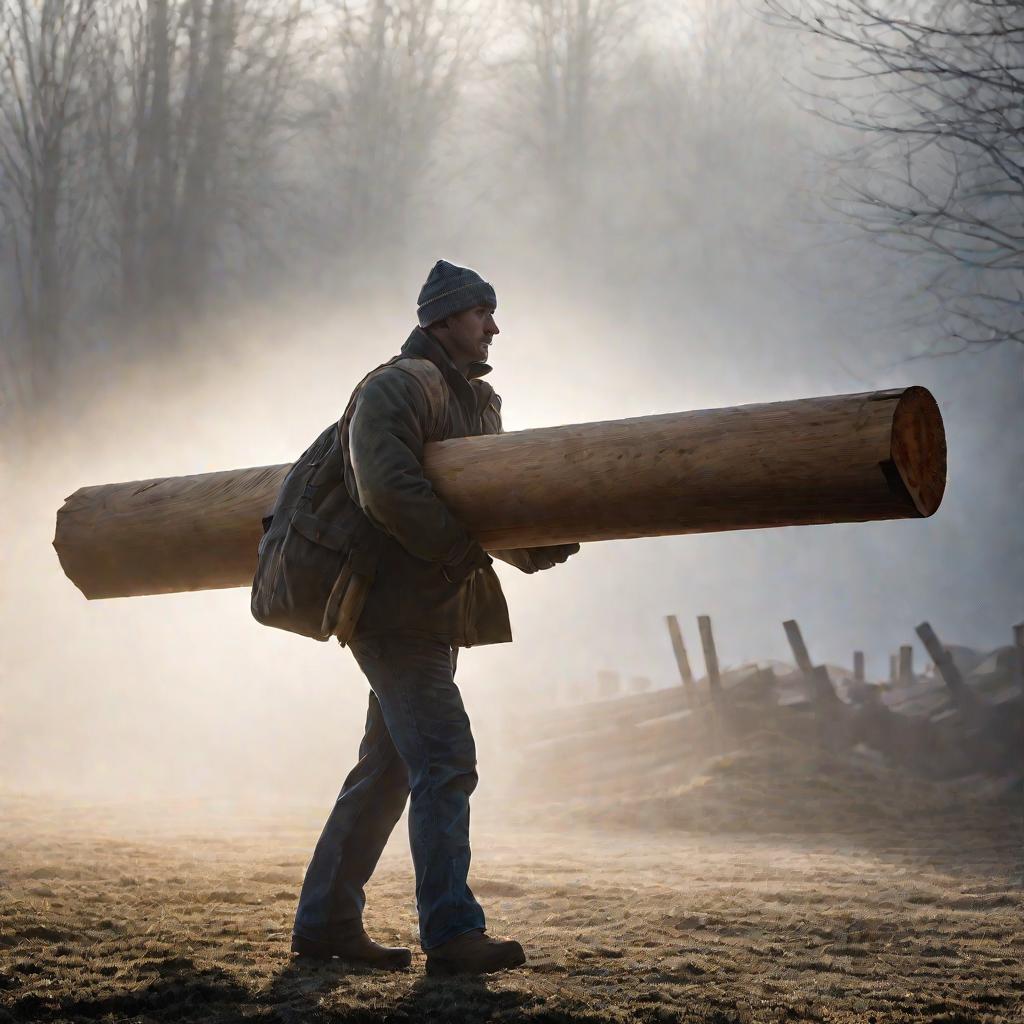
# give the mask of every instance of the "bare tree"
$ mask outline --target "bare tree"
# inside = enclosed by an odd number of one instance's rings
[[[4,220],[5,249],[10,257],[19,309],[12,325],[12,341],[19,336],[27,343],[27,360],[10,359],[5,369],[9,387],[26,404],[45,396],[57,369],[62,328],[69,303],[70,282],[80,247],[79,231],[89,198],[78,173],[83,151],[83,130],[88,108],[86,81],[94,52],[91,38],[98,0],[5,0],[0,6],[0,214]]]
[[[947,0],[899,5],[883,0],[764,0],[774,21],[801,29],[821,40],[832,61],[816,69],[819,85],[813,92],[820,114],[861,133],[862,141],[841,165],[846,190],[839,206],[880,243],[912,255],[925,276],[923,307],[915,293],[916,319],[959,347],[1008,341],[1024,342],[1024,5],[1018,0]]]
[[[179,309],[194,310],[208,294],[214,274],[226,270],[231,234],[257,227],[269,194],[265,182],[288,118],[289,91],[296,71],[297,41],[305,10],[304,0],[150,0],[144,6],[128,0],[113,0],[104,6],[102,29],[105,59],[97,66],[93,89],[96,100],[96,124],[104,171],[103,191],[109,213],[109,253],[115,266],[124,311],[134,315],[158,315],[165,326],[173,324]]]
[[[588,185],[588,165],[602,127],[613,77],[614,57],[634,27],[640,10],[639,0],[508,0],[512,27],[521,39],[521,51],[513,60],[524,76],[523,109],[514,120],[516,138],[539,157],[540,170],[550,189],[562,227],[573,232],[575,223],[584,215]]]
[[[334,257],[328,262],[333,273],[339,260],[353,271],[370,256],[389,260],[401,253],[421,199],[429,194],[433,181],[437,145],[458,103],[461,78],[460,62],[467,24],[465,0],[336,0],[331,9],[330,45],[311,90],[314,177],[308,192],[313,197],[311,230]]]
[[[611,154],[623,154],[621,169],[607,187],[609,207],[631,212],[622,243],[638,248],[632,258],[661,263],[661,271],[683,272],[706,294],[707,286],[738,271],[745,276],[755,261],[764,259],[757,242],[777,244],[779,223],[790,211],[778,207],[787,191],[765,187],[789,161],[791,136],[780,123],[780,110],[771,100],[774,73],[766,40],[769,30],[735,0],[694,0],[664,16],[661,34],[640,47],[626,69],[606,135]]]

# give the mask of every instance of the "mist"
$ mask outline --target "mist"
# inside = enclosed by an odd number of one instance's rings
[[[854,648],[866,651],[868,677],[886,677],[889,655],[927,618],[947,641],[987,649],[1009,642],[1009,626],[1024,619],[1024,347],[1009,343],[944,356],[934,326],[910,315],[926,274],[910,258],[880,248],[834,211],[835,156],[854,143],[850,131],[808,111],[792,86],[806,75],[809,42],[769,24],[747,3],[688,4],[681,14],[654,3],[604,2],[589,64],[572,55],[572,24],[537,22],[538,5],[506,3],[494,12],[459,3],[362,4],[348,21],[332,5],[238,3],[234,26],[206,26],[226,47],[203,56],[222,69],[220,118],[188,145],[180,55],[162,114],[183,150],[140,160],[134,128],[150,121],[122,105],[135,67],[120,4],[90,22],[98,45],[115,46],[125,65],[85,61],[71,95],[106,114],[107,135],[69,123],[53,232],[62,270],[49,281],[25,270],[25,223],[10,167],[4,173],[3,531],[0,786],[98,798],[288,800],[326,806],[350,766],[363,725],[367,688],[349,652],[257,626],[241,590],[87,602],[62,573],[51,545],[56,509],[78,486],[292,461],[343,408],[356,381],[397,351],[415,322],[415,294],[438,257],[477,269],[498,291],[492,382],[502,397],[505,430],[921,384],[933,390],[946,421],[950,475],[943,505],[931,520],[797,528],[591,544],[564,566],[528,578],[501,564],[516,642],[463,652],[457,677],[477,733],[482,782],[474,806],[497,800],[512,761],[502,737],[516,709],[591,693],[599,669],[673,686],[678,680],[663,616],[677,614],[694,657],[697,614],[712,615],[722,664],[789,657],[781,621],[797,618],[816,661],[849,665]],[[132,208],[164,214],[128,238],[126,172],[157,181],[162,160],[196,165]]]

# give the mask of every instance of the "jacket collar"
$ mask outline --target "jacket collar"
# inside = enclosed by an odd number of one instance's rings
[[[492,367],[484,362],[471,363],[468,378],[460,372],[439,342],[426,329],[416,326],[400,350],[402,355],[428,359],[438,367],[452,391],[466,404],[471,408],[477,407],[477,401],[469,381],[483,376],[491,372]]]

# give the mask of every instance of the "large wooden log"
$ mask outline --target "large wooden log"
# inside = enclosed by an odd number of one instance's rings
[[[425,471],[438,493],[487,549],[781,526],[921,517],[931,515],[939,506],[945,485],[945,440],[939,408],[926,388],[911,388],[555,427],[452,440],[426,446]],[[72,494],[58,513],[55,545],[65,572],[88,598],[98,598],[244,586],[251,582],[262,519],[270,509],[288,466],[272,466],[189,476],[86,487]]]

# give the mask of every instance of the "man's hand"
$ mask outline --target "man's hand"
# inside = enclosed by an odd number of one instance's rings
[[[451,583],[460,583],[477,570],[492,565],[492,560],[478,543],[473,542],[470,546],[465,556],[457,563],[444,565],[441,569],[446,580]]]
[[[580,551],[580,543],[568,544],[529,548],[529,554],[532,561],[538,570],[543,570],[551,568],[557,564],[563,563],[572,555]]]

